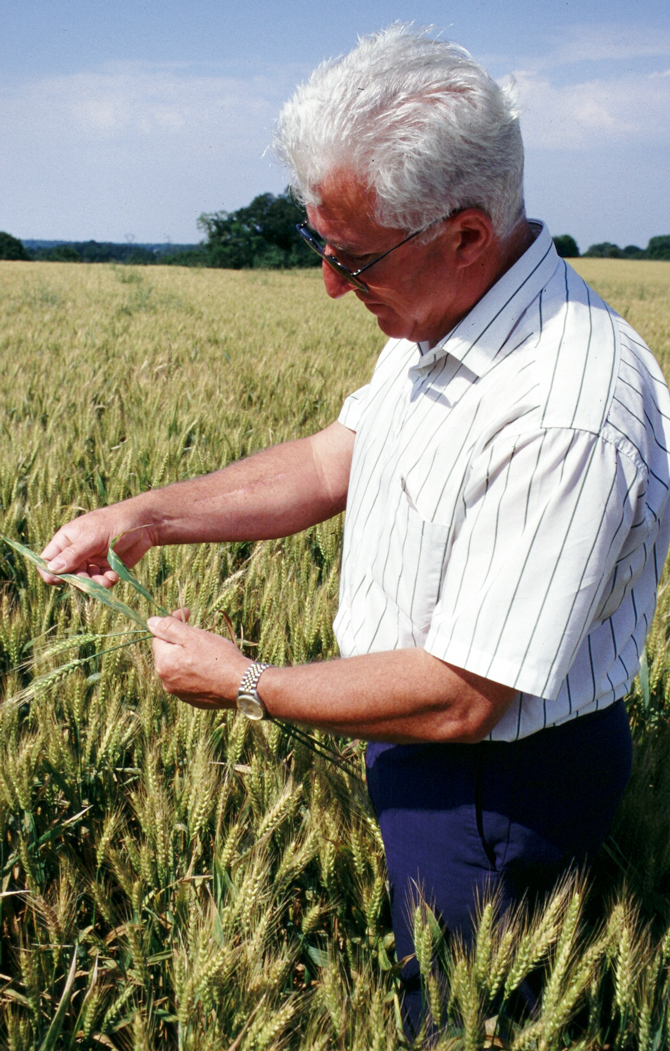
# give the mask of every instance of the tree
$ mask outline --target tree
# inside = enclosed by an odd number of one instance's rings
[[[646,252],[646,258],[660,260],[670,260],[670,235],[663,235],[652,237],[649,241]]]
[[[608,242],[604,242],[592,245],[588,249],[584,254],[586,257],[605,258],[622,258],[623,254],[618,245]]]
[[[305,246],[296,229],[296,225],[306,220],[306,214],[287,188],[280,196],[266,193],[257,196],[250,204],[231,213],[225,211],[200,215],[198,225],[207,235],[206,245],[207,265],[239,269],[255,267],[280,268],[319,265],[319,258]]]
[[[253,265],[254,254],[262,245],[263,239],[254,227],[237,220],[237,213],[220,212],[201,215],[198,220],[198,227],[207,233],[205,246],[208,266],[238,269],[249,268]]]
[[[623,257],[627,259],[641,259],[646,257],[645,251],[638,246],[634,245],[627,245],[622,250]]]
[[[48,261],[65,262],[82,262],[81,254],[71,245],[63,244],[65,245],[59,245],[48,251],[43,258]]]
[[[553,240],[559,256],[564,258],[579,257],[579,250],[575,239],[569,234],[554,236]]]
[[[28,261],[30,258],[21,241],[6,232],[0,230],[0,259],[5,260],[17,260]]]

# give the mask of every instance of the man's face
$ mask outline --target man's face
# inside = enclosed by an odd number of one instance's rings
[[[458,308],[461,275],[456,263],[457,241],[446,222],[436,238],[424,245],[412,239],[361,275],[369,289],[368,294],[356,289],[324,262],[322,266],[325,289],[331,297],[337,298],[353,290],[362,303],[376,316],[380,328],[387,336],[436,342],[452,328],[460,315]],[[307,207],[310,225],[329,245],[329,251],[351,270],[356,271],[396,245],[411,231],[382,227],[371,217],[372,203],[370,192],[349,172],[336,172],[319,187],[321,205]]]

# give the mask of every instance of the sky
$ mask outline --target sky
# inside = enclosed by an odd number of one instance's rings
[[[20,238],[190,243],[200,240],[198,215],[241,207],[262,191],[280,192],[289,180],[270,149],[274,122],[283,102],[319,62],[350,50],[359,38],[397,20],[435,26],[443,38],[460,43],[499,80],[515,77],[526,149],[526,200],[528,215],[546,219],[553,234],[571,233],[582,251],[597,241],[646,246],[649,237],[670,232],[670,2],[655,0],[275,0],[0,0],[0,228]]]

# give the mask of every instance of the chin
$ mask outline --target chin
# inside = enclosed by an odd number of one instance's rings
[[[368,303],[363,295],[358,295],[359,300],[365,305],[367,310],[375,315],[379,327],[384,334],[390,338],[413,338],[414,322],[396,313],[394,309],[387,304],[375,302]]]
[[[371,312],[375,314],[377,321],[379,327],[384,334],[391,338],[404,338],[408,330],[408,324],[396,316],[392,315],[388,317],[380,316],[374,308]]]

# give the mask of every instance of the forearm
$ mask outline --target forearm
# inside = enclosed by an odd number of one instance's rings
[[[334,733],[371,740],[407,743],[430,741],[448,741],[470,743],[483,739],[500,719],[516,695],[516,691],[440,661],[421,648],[393,651],[289,668],[270,668],[263,673],[259,685],[259,693],[272,716],[297,722]]]
[[[516,695],[515,690],[443,662],[420,648],[410,648],[285,668],[266,668],[259,679],[258,692],[271,716],[352,737],[399,743],[442,741],[472,743],[484,738],[502,717]],[[149,618],[149,627],[155,637],[153,645],[157,671],[167,691],[196,706],[208,708],[234,708],[240,683],[251,662],[227,639],[184,623],[187,613],[180,612],[168,618]]]
[[[320,470],[313,439],[306,438],[270,448],[212,474],[143,494],[134,500],[132,511],[139,524],[149,525],[153,544],[162,544],[266,539],[290,535],[343,510],[346,502],[346,485],[329,486]]]
[[[310,437],[275,446],[217,472],[140,495],[123,502],[91,512],[62,526],[42,552],[52,573],[41,573],[48,584],[59,583],[53,573],[80,572],[109,587],[118,579],[107,563],[107,551],[114,538],[120,538],[114,550],[128,566],[133,566],[153,546],[164,544],[266,539],[289,535],[334,515],[345,508],[355,434],[337,422]]]

